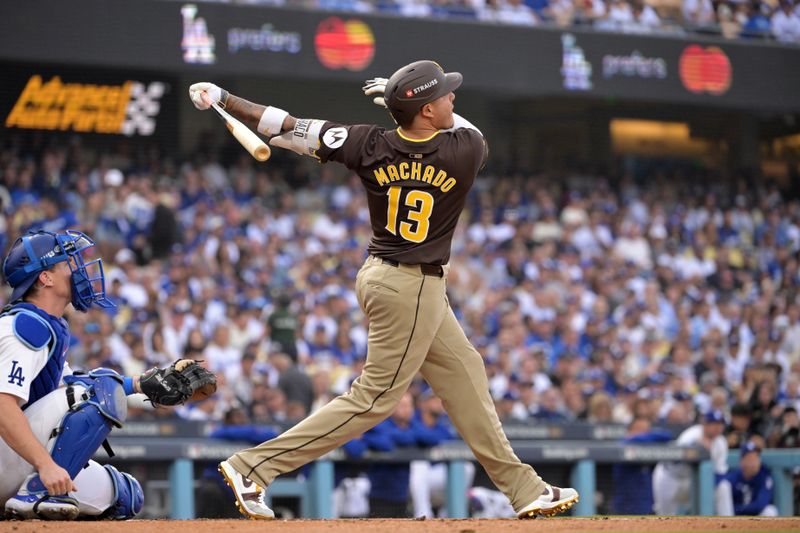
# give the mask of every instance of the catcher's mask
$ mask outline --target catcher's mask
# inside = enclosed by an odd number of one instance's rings
[[[67,262],[71,271],[71,302],[78,311],[85,312],[94,304],[103,308],[110,308],[115,306],[106,296],[102,260],[98,258],[87,262],[82,252],[94,246],[95,242],[82,232],[71,230],[61,233],[43,231],[31,232],[17,239],[12,246],[3,263],[3,271],[7,282],[13,289],[9,302],[14,302],[23,298],[38,277],[40,273],[63,261]]]

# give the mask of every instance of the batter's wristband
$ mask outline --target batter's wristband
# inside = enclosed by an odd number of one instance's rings
[[[257,131],[262,134],[270,137],[281,134],[283,127],[283,123],[285,119],[289,114],[284,110],[269,105],[263,112],[258,124]]]
[[[226,108],[229,95],[229,92],[221,88],[220,89],[220,98],[218,104],[222,109]]]

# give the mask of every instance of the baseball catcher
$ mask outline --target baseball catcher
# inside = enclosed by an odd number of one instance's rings
[[[156,405],[174,405],[208,396],[216,390],[216,379],[193,360],[179,360],[166,369],[151,369],[141,376],[122,376],[110,369],[98,368],[84,374],[73,373],[66,360],[70,333],[62,314],[70,303],[81,313],[93,306],[112,307],[113,303],[106,298],[102,259],[88,260],[84,253],[95,245],[88,235],[70,230],[63,233],[31,232],[15,240],[3,263],[3,273],[12,290],[9,304],[0,313],[0,415],[0,504],[8,518],[69,520],[77,518],[114,519],[122,520],[135,517],[143,507],[143,491],[136,478],[109,465],[101,465],[91,459],[113,428],[123,426],[127,413],[126,395],[142,392]]]

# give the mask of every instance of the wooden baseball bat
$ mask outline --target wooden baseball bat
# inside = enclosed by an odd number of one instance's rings
[[[271,155],[271,151],[268,145],[250,129],[241,122],[228,113],[216,102],[209,102],[208,96],[204,94],[203,99],[214,109],[229,131],[246,150],[258,161],[266,161]]]

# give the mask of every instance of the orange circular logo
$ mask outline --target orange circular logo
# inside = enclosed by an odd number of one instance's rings
[[[330,17],[320,22],[318,26],[315,38],[315,46],[318,59],[328,69],[337,70],[342,68],[353,71],[359,71],[365,69],[371,62],[374,56],[375,48],[374,36],[369,26],[360,20],[353,19],[345,21],[337,17]]]
[[[679,62],[679,72],[683,85],[690,91],[696,93],[702,93],[706,92],[713,95],[721,95],[729,90],[732,80],[732,67],[729,59],[722,49],[713,46],[705,48],[698,45],[690,45],[683,50]]]

